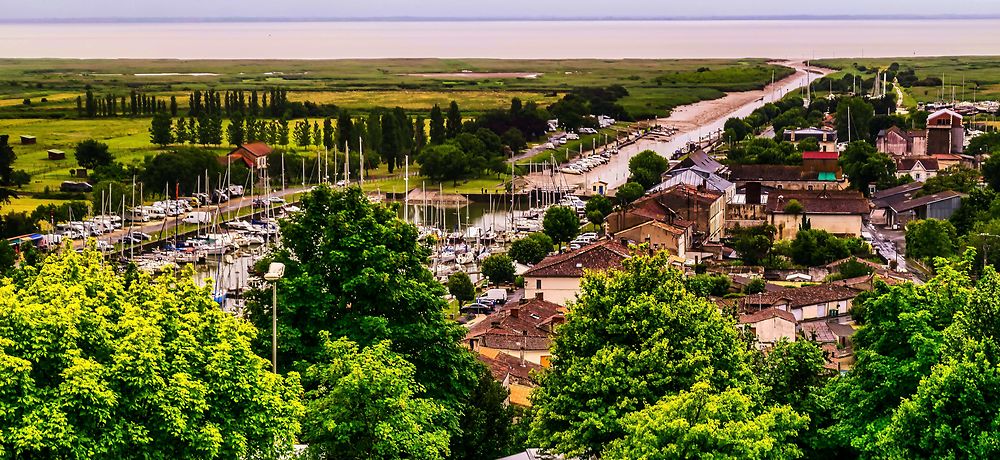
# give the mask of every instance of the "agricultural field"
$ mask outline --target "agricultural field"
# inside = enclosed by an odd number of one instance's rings
[[[920,79],[931,77],[943,79],[947,96],[950,100],[953,86],[957,98],[972,100],[974,95],[979,100],[1000,100],[1000,57],[974,56],[970,57],[938,57],[916,58],[827,59],[814,61],[812,63],[836,69],[856,73],[855,64],[869,68],[875,67],[886,69],[894,62],[899,64],[901,69],[912,68]],[[933,102],[940,99],[941,85],[934,86],[915,86],[903,89],[916,102]]]

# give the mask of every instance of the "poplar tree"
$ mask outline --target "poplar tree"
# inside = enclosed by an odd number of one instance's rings
[[[177,103],[176,96],[171,96],[170,101],[170,115],[173,117],[177,116],[178,107]]]
[[[244,121],[242,113],[237,112],[232,115],[227,131],[227,137],[230,144],[234,146],[238,146],[244,143],[246,132],[244,128]]]
[[[435,105],[432,109],[430,115],[430,139],[431,143],[436,145],[441,144],[446,140],[446,133],[444,117],[439,106]]]
[[[322,145],[328,149],[332,148],[334,145],[334,132],[332,120],[328,117],[329,118],[324,119],[322,141]]]
[[[427,143],[425,120],[421,115],[416,118],[414,129],[414,147],[412,153],[417,155]]]
[[[151,125],[149,130],[151,142],[162,147],[168,145],[173,142],[172,127],[172,120],[169,114],[165,112],[158,112],[153,117],[151,121]]]
[[[462,127],[462,117],[457,102],[453,100],[450,104],[447,117],[447,138],[455,138],[461,133]]]

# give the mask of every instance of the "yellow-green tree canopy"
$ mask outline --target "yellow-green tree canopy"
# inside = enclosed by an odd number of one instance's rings
[[[127,458],[167,459],[192,458],[206,459],[277,458],[290,451],[304,409],[299,402],[301,390],[296,373],[284,377],[270,373],[268,362],[254,354],[250,344],[256,330],[248,323],[221,311],[206,288],[197,287],[189,276],[178,279],[121,276],[92,249],[80,254],[68,250],[50,257],[38,270],[27,268],[16,285],[5,279],[0,286],[0,417],[0,458],[116,459]]]

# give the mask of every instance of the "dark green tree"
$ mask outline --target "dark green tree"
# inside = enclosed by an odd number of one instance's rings
[[[471,301],[475,296],[475,288],[468,274],[464,272],[460,271],[449,276],[447,284],[449,293],[457,300],[461,303]]]
[[[641,184],[634,182],[629,182],[616,189],[615,197],[620,206],[624,206],[642,197],[645,193],[645,189]]]
[[[508,254],[511,258],[521,264],[530,265],[536,264],[542,260],[552,251],[553,245],[553,240],[543,233],[532,233],[526,237],[512,242]]]
[[[88,139],[77,144],[75,148],[75,157],[79,165],[85,168],[92,169],[101,166],[105,166],[111,163],[114,159],[112,155],[109,151],[108,145],[93,139]]]
[[[514,281],[515,271],[512,259],[506,254],[492,254],[483,260],[481,268],[482,274],[494,285],[498,285],[506,283],[510,283]]]
[[[572,240],[579,234],[580,222],[576,212],[572,208],[561,206],[551,206],[545,213],[542,224],[544,233],[550,237],[556,244],[560,244],[568,242]]]
[[[170,144],[174,141],[172,129],[173,125],[172,119],[169,113],[165,112],[157,112],[152,118],[149,130],[151,144],[158,145],[162,148]]]
[[[669,164],[666,158],[651,150],[646,150],[629,159],[629,163],[630,181],[639,183],[644,189],[648,189],[661,182],[661,174],[669,168]]]
[[[844,172],[848,177],[851,188],[861,191],[867,196],[869,192],[869,184],[876,184],[878,189],[883,189],[898,185],[895,176],[895,164],[886,154],[879,152],[868,142],[860,141],[850,143],[841,155],[839,162]]]
[[[905,239],[907,256],[918,260],[931,261],[936,257],[949,257],[956,254],[957,246],[957,230],[949,221],[936,219],[910,221],[906,225],[906,232]]]
[[[445,125],[445,120],[442,112],[439,106],[435,104],[430,113],[430,129],[429,133],[430,137],[430,143],[436,145],[443,144],[448,137]]]
[[[462,132],[462,116],[457,101],[451,101],[447,115],[446,132],[447,138],[455,138]],[[432,116],[433,118],[433,111]]]

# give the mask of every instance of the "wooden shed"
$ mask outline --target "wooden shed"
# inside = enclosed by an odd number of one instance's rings
[[[36,136],[26,135],[21,135],[20,137],[20,141],[21,145],[32,145],[37,143],[37,140]]]
[[[47,151],[49,161],[50,160],[63,160],[67,157],[64,151],[53,149]]]

